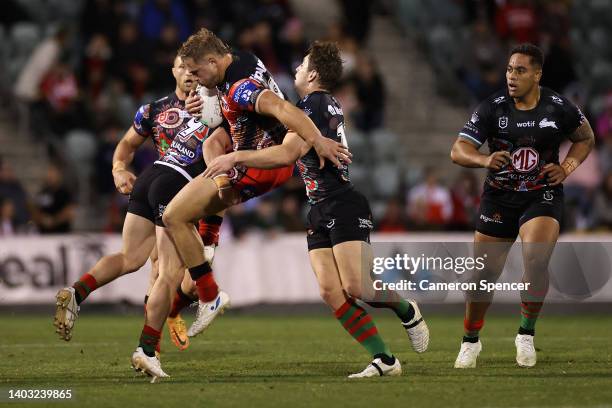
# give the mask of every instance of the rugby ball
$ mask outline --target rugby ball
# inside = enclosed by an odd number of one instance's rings
[[[203,124],[210,128],[214,128],[220,125],[223,121],[223,116],[217,90],[216,88],[210,89],[200,85],[195,89],[203,101],[200,120]]]

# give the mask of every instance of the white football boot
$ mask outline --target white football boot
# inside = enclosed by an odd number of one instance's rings
[[[412,320],[406,323],[402,322],[402,325],[406,331],[410,340],[413,350],[418,353],[422,353],[426,351],[429,343],[429,330],[427,325],[423,318],[416,301],[412,300],[408,300],[414,309],[415,312]]]
[[[355,378],[364,378],[384,376],[399,376],[402,374],[402,370],[400,362],[398,358],[395,358],[395,361],[393,365],[388,365],[382,362],[381,358],[376,358],[361,372],[349,375],[348,378],[354,379]]]
[[[217,297],[210,302],[205,303],[200,301],[198,303],[198,308],[195,320],[190,327],[187,333],[188,337],[195,337],[206,329],[219,314],[223,314],[225,310],[229,308],[231,304],[230,299],[228,294],[220,290]]]
[[[521,367],[531,367],[535,366],[537,361],[536,352],[534,345],[534,336],[517,334],[515,340],[516,352],[516,360],[517,364]]]
[[[132,356],[131,360],[131,364],[133,368],[137,371],[142,372],[153,378],[150,383],[154,383],[158,378],[165,378],[170,376],[162,370],[160,361],[156,356],[150,357],[146,355],[141,347],[138,347]]]
[[[479,339],[479,341],[475,343],[467,342],[462,342],[460,350],[457,358],[454,365],[454,368],[475,368],[478,356],[482,349],[482,345]]]
[[[56,328],[56,333],[58,333],[61,339],[67,341],[71,340],[74,323],[78,316],[79,307],[77,304],[75,296],[75,289],[72,287],[67,287],[60,290],[56,295],[56,312],[54,318],[54,325]]]

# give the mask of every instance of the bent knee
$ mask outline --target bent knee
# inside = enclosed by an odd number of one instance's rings
[[[348,281],[343,285],[344,287],[345,292],[351,297],[360,299],[361,297],[362,299],[363,289],[360,281]]]
[[[140,269],[146,263],[147,257],[137,257],[132,254],[123,254],[124,259],[123,266],[123,274],[126,274],[134,272]]]
[[[327,304],[333,307],[338,303],[339,299],[344,299],[344,294],[340,288],[324,287],[319,287],[319,293],[323,301]]]

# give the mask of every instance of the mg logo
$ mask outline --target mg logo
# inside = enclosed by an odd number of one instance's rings
[[[525,147],[515,150],[512,154],[512,165],[517,171],[526,173],[531,171],[538,165],[539,161],[539,156],[538,152],[534,149],[529,147]]]

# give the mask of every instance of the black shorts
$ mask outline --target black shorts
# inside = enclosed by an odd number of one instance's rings
[[[479,217],[476,224],[476,230],[483,234],[495,237],[513,239],[517,237],[520,227],[527,221],[540,216],[546,216],[554,218],[561,224],[563,209],[563,186],[546,187],[538,190],[522,192],[505,190],[493,187],[485,183],[479,211]]]
[[[319,203],[312,205],[308,214],[307,237],[308,249],[330,248],[343,242],[352,241],[359,241],[370,242],[370,233],[373,227],[371,210],[367,199],[360,193],[352,189],[326,199]]]
[[[128,212],[144,217],[159,226],[164,226],[162,219],[165,208],[172,199],[189,181],[187,178],[172,168],[163,165],[155,164],[142,173],[137,179],[129,199]]]

